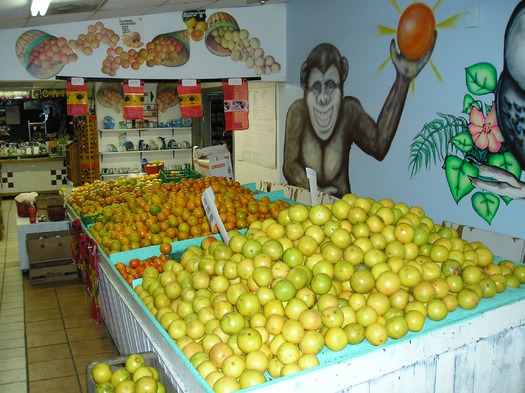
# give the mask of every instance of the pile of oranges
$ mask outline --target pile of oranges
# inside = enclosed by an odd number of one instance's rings
[[[141,278],[145,269],[152,267],[156,269],[159,273],[163,273],[163,267],[166,262],[170,260],[168,255],[171,250],[171,243],[163,243],[161,246],[161,252],[159,256],[153,255],[145,259],[133,258],[126,264],[122,262],[118,262],[114,265],[116,269],[126,282],[131,286],[133,280]],[[169,253],[162,249],[165,247],[169,247]]]
[[[154,179],[146,183],[139,181],[133,186],[117,182],[110,184],[100,181],[99,189],[91,192],[94,196],[83,195],[84,205],[80,206],[81,212],[94,210],[98,215],[97,221],[88,229],[92,236],[106,254],[166,243],[218,233],[218,228],[210,226],[201,199],[202,193],[211,186],[215,196],[215,202],[221,219],[227,231],[246,228],[253,222],[277,217],[280,212],[290,206],[287,202],[279,200],[273,202],[266,196],[259,199],[254,198],[255,192],[235,181],[213,176],[196,179],[185,179],[178,183],[163,183]],[[74,202],[78,204],[78,195]],[[117,188],[117,193],[111,185]]]

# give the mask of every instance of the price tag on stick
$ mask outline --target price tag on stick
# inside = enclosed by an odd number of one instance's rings
[[[67,186],[66,191],[64,197],[64,202],[63,206],[66,207],[68,199],[71,197],[73,188],[74,188],[74,184],[72,181],[68,180],[67,182]]]
[[[318,192],[316,171],[310,168],[306,168],[306,175],[309,181],[310,192],[311,200],[311,205],[313,206],[319,204]]]
[[[226,229],[219,215],[217,207],[215,203],[215,196],[212,187],[208,187],[202,194],[201,198],[202,204],[205,211],[211,228],[217,225],[220,233],[226,245],[229,245],[229,241],[230,239]]]

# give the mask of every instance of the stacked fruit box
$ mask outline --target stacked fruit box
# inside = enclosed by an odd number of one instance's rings
[[[96,116],[92,115],[87,116],[83,116],[75,118],[75,129],[79,144],[80,168],[80,183],[92,182],[100,179],[98,138],[97,131],[97,123]]]

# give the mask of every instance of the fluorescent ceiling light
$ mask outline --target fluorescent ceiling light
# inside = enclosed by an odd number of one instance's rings
[[[31,14],[34,18],[35,17],[40,13],[41,16],[44,16],[46,13],[50,3],[50,0],[32,0],[31,9]]]

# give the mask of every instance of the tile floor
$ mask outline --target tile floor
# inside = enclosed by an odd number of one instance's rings
[[[17,239],[16,221],[17,217],[16,204],[13,199],[4,199],[1,206],[3,215],[4,235],[0,247],[0,393],[47,393],[52,392],[87,393],[86,367],[90,361],[118,356],[116,348],[103,327],[99,326],[90,316],[90,303],[85,294],[81,279],[34,285],[29,282],[28,274],[21,273],[18,254],[18,242],[26,239]]]

